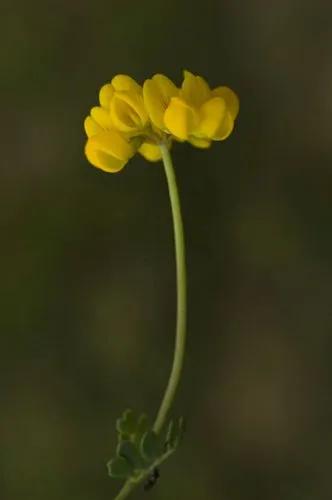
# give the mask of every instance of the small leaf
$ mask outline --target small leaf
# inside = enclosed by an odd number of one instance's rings
[[[176,446],[179,446],[181,443],[183,439],[185,431],[185,421],[183,417],[181,417],[178,419],[177,426],[177,431]]]
[[[175,449],[178,447],[181,442],[183,438],[185,428],[184,421],[183,417],[181,417],[176,421],[170,421],[167,431],[166,435],[165,444],[165,448],[166,450]]]
[[[134,469],[139,469],[144,468],[144,464],[142,458],[136,445],[130,441],[124,441],[120,442],[117,448],[117,456],[119,457],[123,457],[132,465]]]
[[[134,433],[136,429],[137,425],[137,418],[134,413],[132,409],[127,409],[117,421],[116,424],[116,428],[119,433],[129,435]]]
[[[133,467],[131,463],[125,458],[120,456],[116,458],[109,461],[107,465],[109,475],[114,478],[124,479],[129,478],[133,471]]]
[[[141,440],[140,446],[140,450],[143,457],[150,463],[160,456],[161,452],[161,449],[157,434],[152,431],[147,431],[143,436]]]
[[[149,428],[149,423],[148,418],[146,414],[141,414],[138,420],[136,430],[136,438],[139,443],[143,435]]]
[[[119,433],[118,436],[118,443],[122,442],[123,441],[130,441],[131,439],[131,435],[126,433]]]
[[[169,423],[166,434],[165,443],[165,449],[167,450],[172,447],[173,432],[174,426],[174,422],[172,419]]]

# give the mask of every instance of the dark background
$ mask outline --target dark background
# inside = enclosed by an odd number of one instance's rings
[[[161,71],[180,84],[183,68],[204,76],[212,86],[228,84],[240,95],[241,108],[235,131],[228,140],[204,152],[186,145],[175,145],[173,153],[182,199],[188,251],[189,299],[188,348],[184,375],[174,414],[185,414],[189,426],[182,449],[162,468],[160,483],[149,495],[150,499],[304,500],[331,499],[332,335],[331,329],[332,251],[331,220],[332,4],[326,0],[181,1],[177,0],[119,1],[112,0],[4,1],[0,6],[1,116],[0,222],[1,226],[0,500],[111,500],[120,486],[108,478],[105,464],[114,452],[116,417],[128,406],[154,415],[169,373],[173,344],[175,313],[175,277],[170,210],[162,165],[134,158],[120,174],[109,175],[90,167],[83,155],[83,120],[97,100],[98,88],[118,73],[128,73],[139,81]],[[131,498],[149,498],[138,489]]]

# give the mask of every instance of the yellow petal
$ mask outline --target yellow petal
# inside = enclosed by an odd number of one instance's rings
[[[190,136],[188,140],[194,146],[203,149],[209,148],[211,144],[211,140],[203,138],[199,138],[192,136]]]
[[[201,120],[198,129],[198,137],[203,136],[203,138],[207,138],[212,139],[223,122],[225,116],[226,110],[226,105],[224,100],[219,97],[215,97],[206,102],[200,109],[200,116]]]
[[[118,98],[123,100],[131,109],[131,113],[133,118],[137,119],[137,126],[144,127],[147,123],[149,118],[147,112],[145,108],[142,94],[137,92],[133,89],[126,92],[118,92],[115,94]],[[136,112],[137,118],[135,115]]]
[[[85,153],[88,160],[92,165],[106,172],[114,173],[120,171],[125,165],[128,161],[119,160],[102,151],[96,150],[87,142],[85,149]]]
[[[112,96],[113,96],[114,90],[111,84],[109,83],[102,86],[99,92],[99,101],[101,106],[107,110],[109,110],[109,108]]]
[[[149,161],[154,162],[161,160],[161,153],[160,148],[158,145],[149,143],[150,142],[144,142],[140,147],[138,150],[141,155],[146,159]]]
[[[225,100],[227,108],[231,115],[233,119],[234,120],[235,120],[238,114],[239,110],[239,99],[235,93],[229,88],[225,86],[221,86],[219,87],[218,87],[212,91],[213,96],[222,98]]]
[[[193,108],[181,99],[177,97],[172,97],[170,104],[165,113],[164,117],[164,121],[167,128],[173,135],[181,140],[187,140],[188,138],[197,127],[198,121],[198,115]]]
[[[93,136],[88,139],[87,145],[89,152],[101,152],[106,154],[118,160],[126,161],[133,156],[135,152],[135,148],[119,133],[115,131],[104,131],[99,134]]]
[[[165,128],[164,119],[164,114],[170,102],[171,98],[178,95],[178,90],[172,81],[162,74],[155,74],[152,79],[145,80],[143,87],[143,94],[145,106],[152,122],[158,128],[163,130]]]
[[[91,116],[87,116],[84,122],[84,128],[86,133],[88,137],[92,137],[92,136],[97,134],[103,131],[103,129],[95,122]]]
[[[134,79],[127,75],[119,74],[114,77],[111,82],[114,89],[114,90],[119,91],[127,91],[133,89],[138,90],[136,91],[141,91],[141,87],[140,86]]]
[[[169,78],[162,74],[157,74],[152,77],[153,82],[155,82],[158,87],[161,98],[168,104],[171,98],[176,96],[179,92],[179,90],[175,85]]]
[[[144,107],[143,100],[140,96],[134,95],[128,92],[116,92],[111,102],[110,111],[111,120],[114,127],[120,131],[126,133],[136,133],[141,130],[147,125],[148,117]]]
[[[110,115],[104,108],[95,106],[91,110],[91,115],[94,121],[102,128],[106,130],[112,128],[111,120]]]
[[[231,133],[234,127],[234,121],[229,111],[228,113],[228,110],[225,114],[224,119],[216,133],[213,139],[218,141],[226,139]]]
[[[194,75],[188,71],[184,70],[184,80],[182,84],[182,89],[180,95],[187,103],[191,105],[196,107],[200,107],[205,101],[209,99],[211,92],[208,84],[202,77]]]
[[[131,110],[127,103],[125,102],[116,95],[115,95],[111,103],[110,113],[113,126],[118,130],[125,133],[129,133],[137,129],[137,115],[135,121],[135,116],[132,116]]]

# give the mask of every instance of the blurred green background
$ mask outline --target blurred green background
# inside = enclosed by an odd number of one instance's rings
[[[332,3],[322,0],[221,1],[157,0],[151,1],[5,0],[1,3],[1,86],[2,146],[0,178],[1,202],[1,331],[0,500],[111,500],[120,485],[108,478],[105,464],[115,449],[115,419],[128,406],[154,415],[168,376],[172,355],[175,317],[175,277],[170,209],[162,166],[134,158],[121,174],[109,175],[90,167],[83,155],[83,119],[96,101],[99,87],[118,73],[128,73],[139,81],[161,71],[180,83],[184,67],[205,77],[213,87],[224,83],[237,91],[242,103],[235,131],[229,139],[204,152],[181,144],[172,149],[182,198],[188,253],[189,295],[188,349],[184,377],[173,413],[186,415],[189,428],[181,450],[162,469],[159,484],[148,496],[139,489],[131,498],[207,500],[307,500],[331,498],[332,412],[331,254],[332,248],[331,221]]]

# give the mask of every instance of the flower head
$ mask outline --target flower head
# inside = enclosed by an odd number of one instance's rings
[[[128,75],[116,75],[111,81],[102,86],[99,93],[99,105],[92,108],[84,123],[85,130],[88,137],[85,149],[86,156],[94,166],[108,172],[118,172],[138,152],[149,161],[157,161],[161,159],[160,144],[166,144],[170,147],[172,137],[181,142],[188,141],[193,145],[202,148],[209,147],[212,140],[219,141],[227,138],[233,129],[235,120],[239,110],[239,102],[235,93],[229,87],[218,87],[212,90],[204,79],[185,70],[183,84],[180,89],[165,75],[157,74],[144,82],[143,88]]]
[[[146,105],[153,123],[169,133],[180,141],[188,141],[195,146],[204,148],[210,146],[212,140],[222,140],[227,138],[233,130],[234,122],[239,110],[239,102],[235,93],[229,87],[221,87],[211,90],[208,84],[202,77],[194,75],[188,71],[184,71],[184,79],[180,90],[175,91],[166,80],[161,80],[161,75],[157,75],[151,80],[145,81],[143,92]],[[159,77],[158,81],[154,82],[155,77]]]
[[[116,75],[111,82],[103,85],[99,92],[99,100],[100,106],[96,106],[91,109],[90,114],[85,120],[84,125],[88,138],[85,148],[86,156],[91,164],[107,172],[116,172],[122,169],[132,156],[137,152],[150,161],[158,161],[161,157],[160,149],[158,145],[162,140],[159,130],[154,130],[144,104],[142,87],[133,79],[126,75]]]

